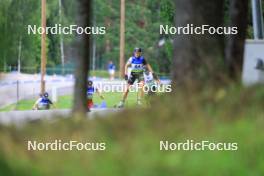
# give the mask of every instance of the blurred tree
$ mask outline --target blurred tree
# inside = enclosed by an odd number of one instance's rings
[[[203,35],[177,35],[174,41],[174,62],[172,72],[173,77],[173,81],[179,83],[179,85],[184,85],[195,82],[205,84],[211,81],[218,81],[223,73],[223,68],[224,60],[223,62],[224,48],[224,36],[218,35],[214,35],[207,34]],[[216,27],[223,26],[223,9],[224,1],[214,0],[209,1],[205,0],[175,0],[176,10],[175,22],[175,26],[185,26],[188,24],[193,24],[196,26],[201,26],[205,24]]]
[[[241,75],[243,62],[244,46],[247,32],[248,18],[249,4],[249,0],[231,0],[230,3],[230,26],[234,26],[238,27],[238,31],[239,31],[238,35],[229,35],[227,39],[226,54],[226,62],[227,64],[229,77],[234,80],[239,80],[241,79]]]
[[[87,104],[86,92],[89,67],[90,53],[90,35],[85,35],[85,34],[81,36],[79,44],[80,46],[78,47],[80,54],[81,52],[80,56],[77,60],[76,58],[77,65],[75,73],[75,78],[74,95],[73,112],[74,114],[78,114],[85,115],[88,109]],[[83,27],[91,26],[91,13],[92,15],[91,8],[92,10],[91,5],[92,4],[91,0],[79,0],[80,18],[80,22]]]

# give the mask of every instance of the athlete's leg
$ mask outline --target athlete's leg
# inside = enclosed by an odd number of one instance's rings
[[[125,90],[121,101],[119,102],[118,107],[124,107],[124,105],[128,95],[130,87],[133,85],[136,79],[136,75],[132,73],[131,73],[129,78],[127,82],[127,87],[126,85]]]
[[[140,105],[142,104],[141,101],[143,99],[144,95],[144,88],[143,90],[144,85],[144,81],[143,80],[139,82],[138,87],[139,85],[139,91],[138,89],[139,93],[138,91],[139,95],[137,99],[137,104]]]
[[[129,91],[129,90],[131,86],[129,83],[128,83],[125,89],[122,100],[124,103],[126,101]]]
[[[117,107],[121,108],[124,107],[125,102],[127,98],[129,91],[130,87],[134,84],[132,84],[128,82],[128,84],[126,85],[124,93],[122,99],[117,106]]]

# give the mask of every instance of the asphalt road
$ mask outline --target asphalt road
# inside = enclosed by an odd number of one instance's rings
[[[0,108],[4,107],[8,105],[13,104],[20,100],[29,99],[36,99],[39,97],[40,87],[40,75],[38,74],[33,75],[27,74],[10,73],[8,74],[0,74],[0,79],[1,77],[0,84]],[[46,89],[49,94],[52,95],[52,90],[56,89],[57,96],[68,95],[73,94],[74,80],[73,76],[70,75],[66,76],[59,76],[55,75],[53,76],[46,76],[45,81],[46,79]],[[116,90],[120,90],[120,84],[122,88],[127,83],[123,80],[110,81],[106,79],[100,78],[92,78],[96,86],[102,91]],[[162,80],[162,84],[167,84],[171,81],[167,80]],[[106,88],[111,85],[111,89],[106,89]]]
[[[1,79],[0,84],[0,108],[17,102],[17,100],[38,98],[40,83],[40,75],[30,75],[22,74],[13,73],[5,75],[0,75]],[[70,110],[59,110],[37,111],[33,111],[18,111],[4,112],[0,112],[0,123],[5,124],[13,124],[20,125],[26,122],[31,121],[42,119],[53,119],[58,116],[66,117],[70,114]],[[52,88],[56,87],[57,92],[57,96],[65,95],[69,95],[73,93],[74,79],[70,76],[63,77],[61,76],[46,76],[46,87],[48,92],[51,92]],[[126,84],[124,80],[120,80],[110,81],[106,79],[96,78],[93,83],[102,91],[109,86],[111,87],[111,90],[119,90],[119,88]],[[92,112],[87,113],[88,117],[102,116],[106,116],[110,113],[120,111],[120,109],[92,109]],[[171,81],[167,80],[163,80],[163,84],[167,84]]]
[[[11,73],[1,77],[0,84],[0,108],[4,107],[8,105],[16,103],[18,101],[28,99],[36,99],[39,97],[40,83],[40,75],[19,74],[15,73]],[[74,85],[74,78],[71,76],[46,76],[46,90],[51,96],[53,91],[51,90],[56,89],[57,96],[69,95],[73,95]],[[98,78],[94,78],[94,83],[101,87],[107,85],[119,85],[126,82],[120,80],[110,81],[106,79]],[[52,99],[52,95],[50,98]]]
[[[9,74],[4,75],[6,76],[1,76],[0,87],[0,96],[1,94],[0,103],[0,108],[8,105],[16,103],[18,100],[29,99],[37,99],[39,94],[40,86],[40,76],[38,75],[32,75],[22,74],[13,73]],[[74,82],[72,78],[68,77],[54,76],[47,76],[46,79],[46,87],[48,92],[52,92],[50,91],[54,88],[56,88],[58,95],[62,95],[71,94],[73,91],[73,86]]]
[[[66,109],[62,110],[45,110],[39,111],[35,110],[23,111],[0,112],[0,123],[4,125],[8,125],[13,124],[17,126],[21,126],[26,123],[41,120],[53,120],[57,118],[55,117],[65,117],[65,118],[71,115],[71,111]],[[112,113],[116,113],[121,111],[121,109],[111,109],[105,108],[103,109],[92,109],[90,110],[92,111],[87,113],[87,118],[101,117],[105,117],[110,114]]]

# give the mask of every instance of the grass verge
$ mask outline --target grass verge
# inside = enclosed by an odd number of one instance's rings
[[[161,176],[182,175],[187,176],[208,175],[221,176],[225,175],[240,176],[257,176],[264,175],[264,153],[263,149],[264,141],[264,113],[263,109],[264,89],[260,87],[246,89],[234,86],[217,90],[206,90],[191,93],[179,92],[174,96],[163,96],[154,102],[151,109],[129,109],[108,118],[96,118],[92,120],[71,118],[59,120],[53,123],[42,121],[27,125],[21,128],[9,127],[0,127],[0,168],[3,175],[68,175],[120,176],[128,175],[147,176]],[[106,151],[27,151],[27,140],[35,140],[39,142],[53,142],[56,138],[65,141],[73,140],[85,142],[105,142],[107,147]],[[160,140],[172,142],[183,142],[189,139],[196,141],[207,140],[213,142],[238,142],[238,151],[160,151]]]

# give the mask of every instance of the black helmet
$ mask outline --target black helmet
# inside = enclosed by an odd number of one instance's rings
[[[136,48],[135,47],[134,52],[142,52],[142,49],[140,48]]]
[[[94,83],[90,80],[88,80],[87,84],[89,85],[87,86],[92,86],[93,84]]]
[[[48,98],[49,94],[46,92],[42,95],[46,98]]]

